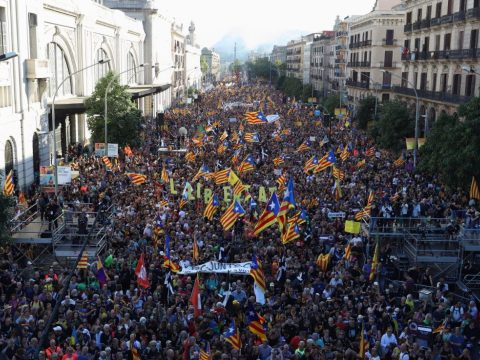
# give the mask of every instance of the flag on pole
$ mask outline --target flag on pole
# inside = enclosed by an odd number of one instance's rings
[[[215,184],[218,185],[224,184],[228,182],[230,169],[228,168],[226,169],[215,172],[213,176],[214,176]]]
[[[165,285],[171,296],[172,295],[174,294],[173,283],[171,271],[167,271],[169,272],[167,273],[164,281],[164,285]]]
[[[199,275],[197,272],[197,274],[190,298],[190,302],[193,306],[194,310],[194,318],[198,318],[201,314],[202,310],[200,287]]]
[[[307,161],[304,166],[304,173],[308,173],[311,170],[315,169],[318,164],[319,161],[317,155],[313,156],[308,160]]]
[[[317,258],[316,263],[318,265],[322,272],[326,272],[327,271],[330,260],[331,255],[329,253],[327,254],[320,254]]]
[[[254,280],[254,290],[257,302],[261,304],[265,304],[265,300],[266,284],[265,275],[262,268],[261,262],[257,259],[256,255],[253,255],[251,265],[250,274]]]
[[[108,278],[107,274],[106,274],[102,263],[99,257],[98,258],[96,264],[97,269],[97,273],[96,275],[97,279],[102,286],[107,283]]]
[[[194,238],[192,250],[192,258],[194,262],[197,262],[199,258],[199,249],[195,235]]]
[[[244,215],[245,211],[238,201],[234,200],[230,206],[227,209],[220,219],[220,223],[222,224],[224,230],[226,231],[230,229],[234,224],[238,218],[239,217]]]
[[[252,155],[248,155],[242,162],[237,170],[241,173],[253,170],[255,169],[256,163]]]
[[[477,181],[476,180],[474,176],[472,176],[472,180],[470,188],[470,198],[480,200],[480,192]]]
[[[87,269],[88,265],[88,251],[84,250],[86,251],[83,251],[82,255],[78,263],[77,268],[78,269]]]
[[[371,208],[373,204],[374,196],[373,192],[371,190],[370,192],[367,201],[367,203],[365,207],[360,211],[355,214],[355,220],[358,221],[359,221],[366,217],[369,217],[371,212]]]
[[[350,154],[349,149],[348,151],[348,146],[344,146],[344,148],[341,154],[340,155],[341,160],[344,162],[349,158]]]
[[[251,143],[256,142],[260,142],[260,138],[258,134],[259,133],[245,133],[244,138],[245,141]]]
[[[362,324],[360,338],[359,354],[358,354],[361,360],[365,360],[365,355],[366,351],[368,348],[368,342],[365,335],[364,323],[362,321]]]
[[[310,150],[311,146],[311,144],[309,140],[304,141],[299,147],[298,147],[296,151],[298,152],[302,152],[305,151]]]
[[[259,315],[256,311],[252,310],[250,310],[247,314],[247,326],[248,330],[259,338],[262,342],[267,341],[267,337],[266,335],[267,329],[266,322],[265,318]]]
[[[369,277],[369,280],[372,281],[375,279],[377,272],[379,262],[380,254],[379,241],[377,240],[372,261],[371,269]]]
[[[240,334],[237,327],[236,328],[235,322],[233,319],[230,326],[227,330],[223,335],[226,342],[227,341],[236,350],[240,350],[242,346],[240,335]]]
[[[147,275],[146,269],[144,261],[144,253],[142,253],[139,260],[138,259],[137,265],[135,271],[136,277],[137,275],[137,281],[140,286],[146,289],[150,287],[149,281]]]
[[[280,205],[276,193],[272,193],[272,195],[264,210],[262,214],[258,220],[254,230],[254,235],[258,235],[261,232],[275,223],[280,210]]]
[[[321,160],[320,160],[318,164],[315,168],[313,172],[316,173],[320,172],[335,164],[336,162],[336,158],[334,153],[332,149],[325,158],[324,156]]]
[[[190,151],[187,154],[186,152],[185,158],[187,162],[195,162],[196,156],[194,152]]]
[[[107,156],[103,156],[102,159],[103,162],[107,168],[111,170],[113,167],[112,163],[111,162]]]
[[[277,157],[272,160],[274,165],[275,166],[279,166],[284,164],[285,162],[283,156],[278,156],[280,157]]]
[[[146,182],[147,177],[146,176],[146,175],[134,173],[128,173],[125,175],[127,175],[132,183],[132,184],[136,185],[140,185]]]
[[[168,183],[169,181],[169,177],[167,172],[166,167],[164,164],[162,170],[161,175],[161,179],[164,183]]]
[[[214,215],[218,209],[219,205],[219,201],[217,195],[214,194],[210,199],[209,202],[208,202],[203,214],[204,217],[211,221],[212,220]]]

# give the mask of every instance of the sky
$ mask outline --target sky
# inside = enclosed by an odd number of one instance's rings
[[[235,33],[244,39],[248,48],[254,49],[257,45],[277,39],[278,34],[294,31],[301,31],[305,34],[327,30],[331,30],[337,15],[342,19],[350,15],[361,15],[370,12],[375,4],[375,0],[299,0],[290,1],[254,0],[229,1],[207,0],[158,0],[159,8],[169,16],[173,17],[187,28],[191,20],[195,21],[197,39],[200,45],[209,47],[213,45],[225,35],[231,33]],[[285,43],[290,39],[285,39]]]

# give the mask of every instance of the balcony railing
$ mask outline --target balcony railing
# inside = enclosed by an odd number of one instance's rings
[[[335,63],[338,64],[342,64],[346,63],[346,59],[335,59]]]
[[[348,86],[361,88],[365,89],[369,89],[369,82],[365,81],[364,82],[356,81],[351,79],[347,79],[346,81],[346,85]]]
[[[456,104],[462,104],[467,102],[473,97],[469,96],[465,96],[461,95],[453,94],[449,92],[444,92],[424,90],[417,90],[418,97],[431,100],[440,101]],[[414,89],[405,87],[395,86],[391,88],[397,93],[413,97],[415,97],[415,93]]]
[[[346,65],[349,67],[370,67],[371,63],[370,61],[358,61],[356,62],[350,62]]]
[[[422,21],[421,19],[420,28],[422,29],[429,28],[430,26],[430,19],[423,19]]]
[[[422,21],[417,21],[413,23],[412,28],[413,31],[419,30],[421,27],[420,28],[421,22]]]
[[[441,19],[442,18],[438,17],[436,18],[432,18],[430,21],[430,25],[431,27],[440,25]]]
[[[412,23],[408,23],[410,24],[405,24],[404,27],[404,31],[405,33],[413,31],[412,30]]]
[[[460,11],[458,12],[453,14],[453,22],[460,22],[465,20],[466,13],[464,12],[466,11]]]
[[[379,65],[380,68],[389,69],[393,68],[397,68],[397,62],[380,62]]]
[[[453,19],[453,15],[449,14],[451,15],[446,15],[441,17],[440,22],[441,25],[448,24],[448,23],[452,23]]]
[[[479,18],[480,18],[480,8],[470,8],[472,9],[468,9],[466,13],[466,19]]]
[[[372,40],[364,40],[366,41],[362,41],[361,44],[362,47],[369,46],[373,45],[372,44]]]
[[[396,46],[397,44],[397,39],[382,39],[382,45],[385,46]]]

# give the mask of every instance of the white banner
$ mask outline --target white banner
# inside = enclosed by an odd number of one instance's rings
[[[251,262],[237,263],[222,263],[215,261],[210,261],[203,264],[197,265],[193,265],[186,267],[182,267],[182,270],[178,274],[186,275],[190,274],[203,273],[221,273],[237,275],[250,275]]]
[[[266,118],[268,123],[271,123],[276,121],[279,120],[280,116],[277,114],[273,114],[271,115],[267,115]]]

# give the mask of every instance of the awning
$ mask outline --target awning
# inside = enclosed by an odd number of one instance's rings
[[[55,102],[55,110],[61,110],[68,111],[72,113],[81,113],[85,112],[85,102],[88,97],[70,97],[72,98],[57,99]],[[51,107],[51,101],[48,105]]]
[[[172,84],[156,85],[149,84],[147,85],[139,85],[131,86],[126,89],[131,95],[132,93],[132,98],[133,100],[150,95],[162,92],[170,88]]]

